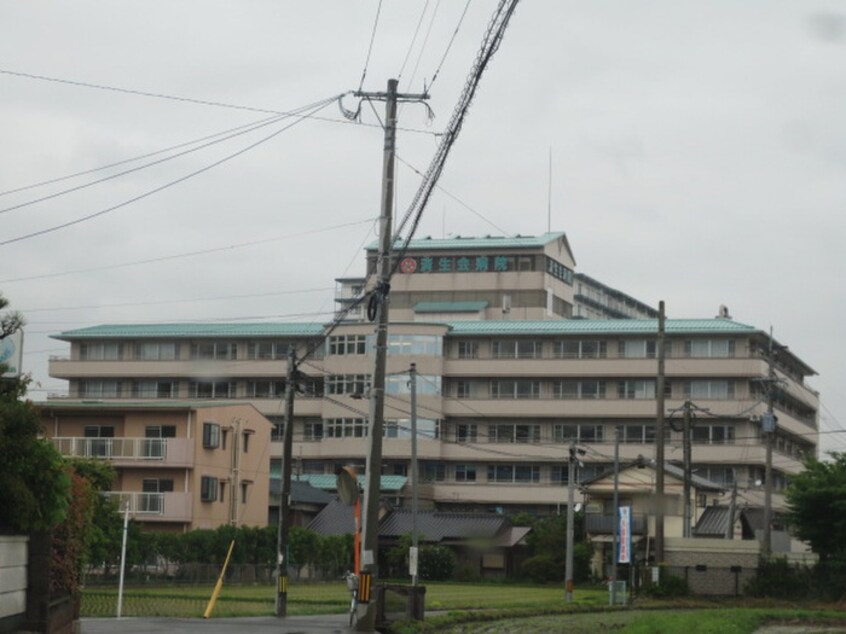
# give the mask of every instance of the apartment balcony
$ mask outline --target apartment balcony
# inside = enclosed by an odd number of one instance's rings
[[[615,516],[610,514],[589,513],[585,515],[586,527],[586,531],[591,534],[606,534],[611,535],[614,531]],[[632,535],[645,535],[647,532],[647,515],[643,514],[632,514]]]
[[[98,438],[76,437],[57,437],[49,439],[62,455],[67,457],[88,458],[108,460],[116,466],[132,467],[147,466],[156,468],[169,467],[189,467],[193,465],[194,457],[194,440],[186,438]]]
[[[137,521],[152,522],[173,522],[190,523],[193,517],[192,508],[192,498],[190,493],[180,492],[152,493],[136,492],[104,492],[103,495],[110,499],[117,500],[120,511],[123,512],[128,506],[130,515]]]

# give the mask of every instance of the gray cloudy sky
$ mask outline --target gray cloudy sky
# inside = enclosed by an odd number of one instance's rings
[[[440,183],[446,190],[491,222],[486,223],[442,191],[433,196],[418,235],[538,234],[547,229],[548,151],[553,153],[552,228],[568,232],[580,270],[653,305],[664,298],[670,317],[711,317],[726,303],[735,319],[768,330],[821,373],[810,383],[822,392],[822,429],[846,428],[846,369],[842,339],[846,177],[846,12],[840,1],[598,1],[523,0],[482,84]],[[47,357],[67,350],[48,334],[101,323],[221,319],[323,319],[314,313],[331,310],[333,277],[363,274],[362,244],[374,238],[372,219],[378,216],[382,141],[375,114],[364,106],[362,126],[344,123],[334,103],[319,114],[335,121],[307,120],[208,172],[97,218],[52,233],[0,246],[0,290],[28,317],[24,366],[41,384],[36,399],[65,387],[47,376]],[[292,110],[359,87],[378,1],[189,1],[59,2],[0,0],[0,70],[280,111]],[[0,73],[0,192],[136,157],[263,119],[266,114],[81,87]],[[400,75],[402,89],[417,92],[432,78],[465,6],[465,0],[383,2],[364,88],[383,91],[388,78]],[[0,242],[102,211],[218,161],[282,127],[278,124],[131,174],[0,215]],[[495,0],[473,0],[432,90],[433,122],[417,104],[402,107],[399,155],[424,170],[470,69]],[[114,169],[1,196],[2,210],[121,170]],[[418,184],[413,171],[398,163],[398,208],[404,210]],[[265,240],[259,244],[127,267],[115,265]],[[827,434],[824,448],[846,448],[846,434]]]

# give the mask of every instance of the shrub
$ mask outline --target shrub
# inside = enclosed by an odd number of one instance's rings
[[[522,575],[537,583],[563,582],[565,570],[559,561],[547,555],[537,555],[524,561],[521,568]]]
[[[689,586],[686,580],[682,578],[668,574],[662,574],[660,582],[656,584],[652,583],[648,584],[644,589],[646,595],[653,598],[666,598],[683,597],[689,595],[690,591]]]
[[[452,550],[447,547],[441,546],[423,546],[419,552],[418,572],[421,579],[425,580],[438,581],[449,580],[453,577],[456,561],[456,557]]]
[[[468,563],[460,563],[455,570],[455,580],[463,582],[478,582],[481,576],[476,567]]]
[[[758,565],[756,576],[746,584],[744,592],[750,596],[791,599],[804,598],[808,595],[812,585],[812,575],[810,569],[789,564],[785,558],[774,558],[769,560],[761,559]]]

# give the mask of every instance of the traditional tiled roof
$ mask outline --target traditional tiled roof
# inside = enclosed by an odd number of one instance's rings
[[[322,335],[325,325],[316,323],[222,323],[175,323],[153,324],[108,324],[67,331],[54,335],[53,339],[66,340],[73,340],[91,338],[160,338],[245,337],[267,337],[294,336],[305,337]]]
[[[430,511],[420,511],[417,515],[417,528],[421,541],[433,543],[475,538],[484,538],[491,539],[497,536],[500,531],[510,526],[510,522],[505,516],[497,514],[461,513]],[[410,533],[412,529],[413,515],[409,509],[396,509],[385,518],[380,525],[380,537],[397,538]]]
[[[309,482],[297,481],[292,479],[291,486],[291,501],[295,503],[321,505],[329,504],[334,498],[330,493],[312,486]],[[273,477],[270,480],[270,496],[278,498],[282,489],[282,479]]]
[[[511,248],[542,247],[558,238],[565,237],[565,232],[551,232],[535,236],[491,236],[477,237],[469,236],[465,237],[457,236],[449,238],[434,238],[428,237],[410,240],[408,251],[435,250],[499,249]],[[380,242],[374,241],[365,248],[370,251],[377,250]],[[396,245],[401,246],[402,243],[398,241]]]
[[[510,547],[521,541],[531,529],[512,526],[507,517],[497,514],[441,512],[428,510],[417,512],[417,526],[421,541],[430,543],[451,542],[478,539],[494,540],[495,545]],[[340,535],[354,532],[355,525],[353,507],[335,499],[322,510],[309,525],[309,529],[323,535]],[[386,513],[379,525],[379,538],[396,539],[412,532],[412,514],[410,509],[394,509]]]

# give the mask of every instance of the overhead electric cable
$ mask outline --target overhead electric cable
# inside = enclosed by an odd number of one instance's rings
[[[157,300],[137,302],[127,302],[111,304],[93,304],[69,306],[31,308],[20,308],[21,312],[28,314],[39,312],[46,312],[90,309],[113,308],[171,304],[190,303],[209,301],[216,301],[265,297],[270,297],[282,295],[301,294],[313,292],[331,291],[333,287],[318,288],[248,294],[222,296],[172,300]]]
[[[461,26],[469,8],[470,2],[472,0],[467,0],[462,13],[442,57],[428,86],[426,91],[430,91],[435,82],[438,77],[442,67],[452,46]]]
[[[382,0],[379,0],[370,40],[359,87],[359,91],[361,91],[367,72],[372,51],[382,6]]]
[[[0,69],[0,74],[18,77],[89,88],[120,93],[203,105],[262,113],[279,115],[288,113],[270,109],[194,98],[117,87],[81,81],[65,79],[5,69]]]
[[[439,191],[440,191],[485,222],[494,228],[505,236],[510,234],[486,217],[480,212],[474,209],[464,201],[459,198],[454,194],[445,189],[442,185],[438,184],[436,186]],[[424,174],[397,154],[396,159],[417,174],[423,178]]]
[[[301,122],[302,118],[291,123],[253,143],[208,165],[139,195],[97,212],[37,231],[11,238],[0,242],[1,246],[29,239],[50,233],[91,220],[143,199],[212,169],[249,151],[262,144],[267,142]],[[315,111],[318,111],[334,101],[339,97],[335,96],[315,106]]]
[[[220,132],[164,148],[138,156],[118,161],[97,167],[50,179],[18,187],[0,192],[0,197],[39,187],[48,185],[108,169],[154,156],[195,144],[256,125],[264,122],[277,119],[276,115],[226,130]]]
[[[407,85],[410,88],[413,83],[417,73],[431,33],[433,25],[442,0],[438,0],[434,8],[422,43],[410,78],[409,79]]]
[[[400,248],[396,250],[392,272],[396,271],[415,233],[432,192],[442,172],[451,148],[458,136],[483,74],[501,42],[511,17],[519,0],[501,0],[489,24],[472,70],[467,79],[464,88],[434,157],[431,161],[423,180],[405,214],[394,233],[393,242],[399,240],[407,224],[412,221]]]
[[[419,18],[412,38],[408,48],[399,72],[397,75],[398,82],[402,77],[402,75],[406,66],[415,43],[421,26],[428,8],[430,0],[426,0]]]
[[[195,251],[109,265],[65,271],[1,280],[3,284],[40,279],[51,278],[81,273],[85,273],[160,262],[202,255],[262,244],[310,235],[372,222],[374,218],[367,219],[344,223],[328,227],[286,235],[239,243]]]
[[[281,121],[297,114],[292,114],[271,118],[265,121],[204,143],[165,157],[119,172],[105,176],[96,180],[85,183],[1,209],[0,214],[5,213],[62,196],[71,193],[154,166],[158,165],[246,134]],[[305,108],[310,108],[314,105],[310,105]]]

